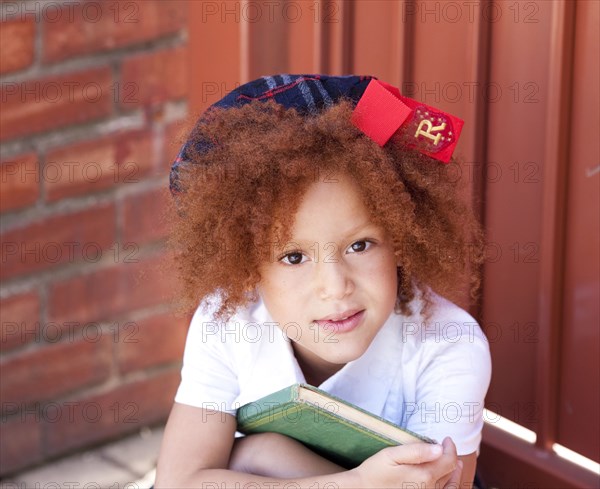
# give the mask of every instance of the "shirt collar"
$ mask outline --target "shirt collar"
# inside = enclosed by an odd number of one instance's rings
[[[369,347],[361,357],[348,363],[341,369],[319,386],[323,390],[372,413],[382,415],[385,404],[401,360],[401,350],[402,316],[392,313],[375,337]]]

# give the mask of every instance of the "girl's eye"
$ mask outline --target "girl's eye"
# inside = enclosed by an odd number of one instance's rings
[[[292,252],[282,257],[280,260],[281,261],[289,265],[296,265],[304,262],[306,257],[301,253],[299,252]]]
[[[361,241],[357,241],[351,245],[350,246],[348,250],[351,253],[357,253],[362,252],[368,249],[373,243],[369,241],[365,240],[359,240]]]

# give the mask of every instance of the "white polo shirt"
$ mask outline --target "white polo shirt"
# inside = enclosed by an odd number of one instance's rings
[[[483,420],[484,399],[491,378],[491,362],[488,342],[476,321],[466,311],[434,293],[428,320],[418,313],[408,317],[392,313],[367,350],[360,358],[350,362],[318,387],[325,391],[419,434],[441,441],[448,435],[454,440],[459,455],[466,455],[479,450]],[[300,333],[291,326],[284,333],[272,320],[263,302],[259,301],[246,309],[241,310],[226,323],[215,323],[210,313],[198,308],[194,315],[189,329],[184,353],[181,383],[175,397],[178,403],[235,414],[238,407],[305,379],[294,355],[290,340]],[[415,298],[412,311],[419,311],[421,302]]]

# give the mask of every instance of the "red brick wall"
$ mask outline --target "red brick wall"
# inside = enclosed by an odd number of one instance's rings
[[[166,418],[179,380],[180,361],[189,318],[177,318],[170,310],[169,298],[175,279],[161,267],[166,259],[164,241],[168,228],[162,214],[168,194],[168,168],[177,148],[173,140],[182,130],[188,100],[186,2],[145,0],[137,2],[6,2],[1,6],[0,57],[2,162],[0,167],[1,263],[0,397],[1,401],[0,476],[115,438]]]

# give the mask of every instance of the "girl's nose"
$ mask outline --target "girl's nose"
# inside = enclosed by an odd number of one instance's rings
[[[341,260],[337,258],[318,263],[317,270],[317,288],[319,296],[322,300],[338,300],[343,298],[350,294],[354,289],[354,284],[346,264]]]

